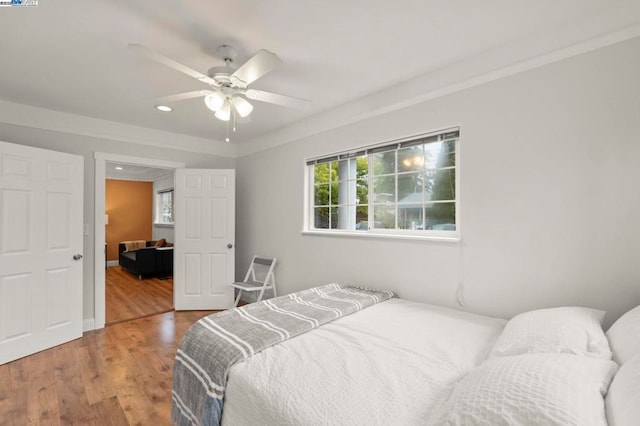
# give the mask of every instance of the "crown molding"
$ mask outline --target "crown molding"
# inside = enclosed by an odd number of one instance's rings
[[[634,38],[640,37],[640,24],[634,24],[613,32],[598,36],[586,41],[579,41],[581,33],[574,28],[566,28],[564,36],[554,32],[518,41],[427,73],[410,80],[297,122],[238,145],[237,156],[240,157],[265,150],[364,120],[398,110],[513,75]],[[554,36],[571,42],[567,45],[549,52],[547,47],[554,44]],[[528,56],[524,57],[522,52],[527,52]]]
[[[7,101],[0,100],[0,123],[157,147],[236,158],[275,147],[367,119],[379,116],[470,88],[523,72],[640,36],[640,2],[634,0],[623,2],[604,11],[596,10],[590,15],[577,18],[559,27],[554,27],[545,32],[535,34],[431,71],[412,79],[320,113],[242,143],[231,144],[218,140],[213,140],[58,111]]]
[[[122,142],[146,145],[183,151],[209,154],[236,158],[236,146],[222,141],[212,140],[122,123],[42,108],[8,101],[0,100],[0,122],[13,125],[92,137]]]

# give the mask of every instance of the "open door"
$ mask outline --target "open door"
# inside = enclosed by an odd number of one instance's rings
[[[83,270],[82,253],[83,171],[84,159],[79,156],[19,145],[0,142],[0,364],[58,345],[82,336],[82,285]]]
[[[176,310],[204,310],[227,309],[233,306],[233,290],[230,286],[235,276],[235,170],[183,169],[176,169],[174,196],[175,223],[174,270],[174,305]]]

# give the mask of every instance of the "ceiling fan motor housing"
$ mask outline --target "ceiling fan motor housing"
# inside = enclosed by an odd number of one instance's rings
[[[247,88],[247,84],[236,78],[231,78],[232,74],[236,71],[237,68],[229,66],[216,66],[218,67],[213,67],[208,70],[207,75],[213,79],[217,82],[222,86],[232,86],[240,88]]]
[[[227,63],[233,62],[236,58],[238,53],[237,52],[237,51],[233,46],[229,45],[222,45],[217,48],[217,52],[220,57]]]

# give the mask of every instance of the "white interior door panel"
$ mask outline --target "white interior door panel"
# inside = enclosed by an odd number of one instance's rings
[[[79,156],[19,145],[0,142],[0,365],[82,336],[82,264],[83,158]]]
[[[175,207],[174,288],[174,304],[176,310],[209,310],[230,308],[233,304],[233,291],[230,285],[234,280],[235,274],[235,170],[177,169],[175,177]]]

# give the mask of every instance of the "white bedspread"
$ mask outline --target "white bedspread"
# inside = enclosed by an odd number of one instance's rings
[[[223,425],[231,426],[244,425],[424,425],[434,404],[442,403],[456,381],[486,358],[507,321],[399,299],[392,299],[338,320],[266,350],[235,366],[230,370],[223,412]],[[331,390],[322,393],[318,389]]]

